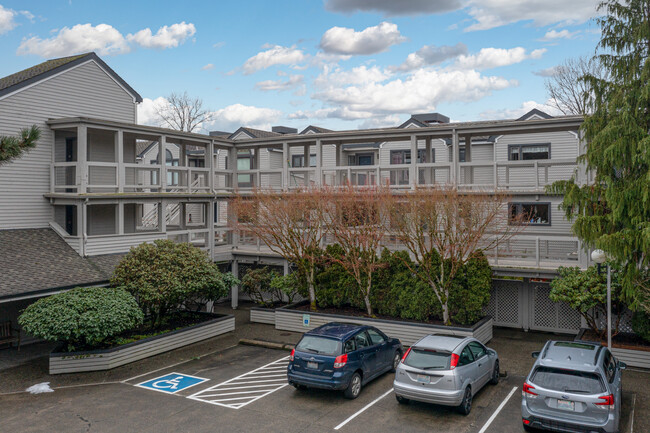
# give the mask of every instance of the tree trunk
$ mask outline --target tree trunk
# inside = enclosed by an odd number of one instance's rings
[[[312,311],[316,311],[317,307],[316,306],[316,300],[314,284],[314,267],[312,266],[309,272],[309,290],[310,304],[310,308]]]
[[[367,311],[368,316],[373,317],[373,312],[369,295],[370,293],[371,286],[372,282],[371,278],[369,276],[366,289],[364,295],[364,300]]]
[[[442,305],[443,321],[445,325],[449,325],[451,324],[450,321],[448,305],[448,301],[446,301],[441,303]]]

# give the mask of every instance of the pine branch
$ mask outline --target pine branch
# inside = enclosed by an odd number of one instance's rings
[[[18,137],[8,136],[0,136],[0,165],[17,158],[30,149],[34,148],[41,134],[40,129],[35,125],[30,126],[32,127],[22,129]]]

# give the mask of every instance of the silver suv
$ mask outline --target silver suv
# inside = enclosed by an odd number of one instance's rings
[[[533,357],[537,358],[523,386],[521,406],[524,430],[531,431],[534,427],[560,432],[592,432],[615,433],[619,432],[622,387],[621,376],[626,365],[616,359],[606,347],[594,342],[548,341],[541,352],[533,352]]]

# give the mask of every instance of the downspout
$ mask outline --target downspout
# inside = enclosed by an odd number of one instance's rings
[[[81,247],[82,257],[86,257],[87,230],[87,205],[90,199],[85,198],[82,204],[82,222],[81,226],[82,234],[82,242]]]

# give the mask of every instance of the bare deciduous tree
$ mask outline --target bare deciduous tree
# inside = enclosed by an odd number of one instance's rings
[[[436,188],[419,188],[408,194],[392,196],[390,211],[391,231],[412,255],[416,262],[411,271],[432,288],[442,306],[443,320],[446,325],[450,323],[448,302],[454,279],[461,268],[480,250],[486,251],[496,247],[501,243],[509,239],[524,228],[526,219],[524,215],[511,219],[509,224],[506,208],[507,196],[499,192],[473,192],[463,193],[453,188],[438,187]]]
[[[156,105],[155,109],[162,126],[186,132],[193,132],[204,123],[210,121],[214,115],[210,110],[203,107],[203,101],[199,98],[193,98],[189,96],[187,92],[180,94],[173,91],[166,99],[165,103]]]
[[[278,254],[294,265],[297,271],[308,284],[311,308],[316,310],[315,281],[316,267],[318,263],[321,241],[325,235],[323,220],[323,204],[321,191],[315,190],[296,190],[288,192],[279,192],[259,190],[255,190],[249,198],[239,195],[233,200],[232,205],[234,216],[230,219],[236,230],[241,233],[248,231],[256,236],[274,252]]]
[[[589,80],[583,79],[586,77],[594,77],[598,79],[605,79],[605,72],[599,62],[585,57],[568,59],[562,64],[556,67],[554,74],[545,80],[545,86],[550,99],[549,104],[560,110],[563,114],[568,115],[588,114],[592,112],[592,104],[593,94]]]
[[[326,198],[327,203],[325,220],[328,227],[328,232],[341,247],[344,253],[342,258],[330,257],[326,258],[340,264],[347,273],[353,277],[362,294],[368,315],[372,317],[373,313],[370,297],[372,286],[373,274],[384,265],[380,262],[378,253],[387,230],[389,221],[388,206],[391,201],[391,193],[387,187],[376,186],[357,188],[349,184],[343,189],[329,193]]]

